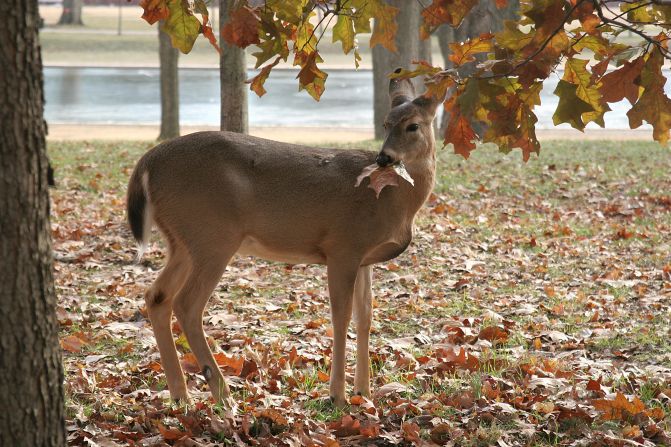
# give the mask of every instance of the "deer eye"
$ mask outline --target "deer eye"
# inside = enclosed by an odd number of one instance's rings
[[[419,128],[419,124],[413,123],[414,124],[410,124],[406,127],[406,131],[409,132],[413,132],[418,130]]]

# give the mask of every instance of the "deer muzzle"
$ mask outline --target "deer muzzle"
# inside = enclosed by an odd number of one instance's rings
[[[380,152],[377,156],[375,162],[376,162],[378,166],[383,167],[389,166],[389,165],[393,164],[394,160],[389,155],[384,152]]]

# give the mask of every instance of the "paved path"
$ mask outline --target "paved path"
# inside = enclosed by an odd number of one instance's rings
[[[50,124],[48,140],[155,140],[159,132],[159,127],[154,125],[78,125]],[[249,132],[253,135],[274,140],[307,144],[337,142],[353,142],[373,139],[373,130],[369,128],[350,129],[321,127],[317,128],[303,127],[255,127]],[[652,130],[614,130],[604,129],[588,130],[584,133],[573,130],[542,129],[536,131],[540,140],[652,140]],[[219,130],[211,126],[182,126],[182,135],[202,130]]]

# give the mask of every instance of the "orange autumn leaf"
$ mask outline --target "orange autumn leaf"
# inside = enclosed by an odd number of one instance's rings
[[[353,436],[360,434],[361,424],[359,420],[355,419],[350,415],[344,415],[340,420],[332,422],[328,424],[328,428],[332,430],[336,436],[340,437]]]
[[[239,376],[243,370],[244,362],[244,358],[241,356],[230,356],[230,357],[223,353],[217,353],[213,355],[218,366],[229,369],[235,376]]]
[[[81,351],[84,346],[88,344],[88,342],[79,337],[75,335],[70,335],[61,339],[60,342],[61,348],[65,351],[73,353]]]
[[[152,25],[160,20],[167,19],[170,13],[166,0],[140,0],[139,6],[143,8],[144,12],[141,18],[148,22],[151,26]]]
[[[184,432],[178,429],[174,428],[168,428],[158,421],[157,426],[161,434],[166,441],[176,441],[185,437],[189,435],[189,432]]]
[[[478,339],[482,340],[486,340],[495,343],[500,343],[504,342],[508,339],[509,335],[509,331],[502,327],[498,326],[489,326],[482,329],[478,335]]]
[[[444,144],[453,143],[455,153],[461,155],[466,159],[470,157],[470,152],[476,148],[475,141],[477,137],[469,121],[462,114],[458,114],[451,118],[445,132]]]
[[[185,372],[194,373],[200,373],[200,368],[197,361],[196,357],[193,353],[189,352],[189,353],[184,354],[180,362],[182,368]]]
[[[597,399],[592,401],[593,406],[602,413],[602,418],[605,420],[623,420],[632,416],[634,416],[644,411],[645,407],[644,403],[636,397],[630,402],[624,395],[618,392],[614,400],[602,399]]]
[[[202,28],[202,33],[221,55],[221,49],[218,44],[217,41],[216,36],[215,36],[211,27],[207,21],[205,19],[205,23]]]
[[[424,20],[420,30],[420,36],[424,39],[428,38],[431,33],[439,26],[446,23],[454,27],[459,26],[465,17],[478,2],[475,0],[433,0],[432,4],[424,8],[421,14]]]
[[[450,51],[449,59],[456,65],[462,65],[468,62],[474,61],[476,54],[491,52],[494,47],[492,39],[494,34],[486,33],[463,42],[449,43]]]
[[[396,42],[395,39],[398,27],[396,20],[396,17],[399,12],[398,8],[386,4],[386,2],[380,2],[375,12],[375,23],[370,42],[371,49],[377,45],[381,45],[391,52],[397,52]]]
[[[225,41],[231,45],[235,45],[242,48],[245,48],[250,45],[260,43],[258,28],[260,20],[254,11],[250,8],[246,6],[242,6],[231,13],[230,19],[222,29],[222,36]]]
[[[256,93],[260,97],[268,93],[264,87],[265,82],[270,74],[271,70],[281,61],[281,57],[277,57],[274,62],[263,67],[259,73],[251,79],[245,82],[250,83],[250,89]]]

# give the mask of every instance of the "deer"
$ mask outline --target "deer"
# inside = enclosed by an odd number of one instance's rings
[[[206,304],[234,255],[252,256],[288,264],[321,264],[326,266],[333,339],[329,392],[334,405],[341,408],[346,405],[346,335],[353,313],[356,324],[356,359],[353,392],[370,397],[369,339],[372,322],[372,265],[393,259],[405,251],[412,239],[414,218],[433,190],[436,167],[436,153],[433,123],[441,99],[426,95],[417,96],[410,80],[396,78],[389,81],[390,111],[385,120],[386,135],[380,151],[320,148],[283,143],[224,131],[197,132],[161,143],[142,156],[131,175],[127,192],[127,215],[131,231],[142,252],[150,236],[152,226],[156,226],[167,243],[167,262],[155,281],[144,294],[147,313],[154,333],[171,399],[188,402],[189,396],[172,334],[172,314],[176,316],[215,401],[225,402],[231,399],[229,389],[208,345],[203,328],[203,317]],[[368,188],[355,186],[355,181],[364,168],[372,164],[386,168],[402,162],[415,184],[406,182],[381,190],[378,197]]]

